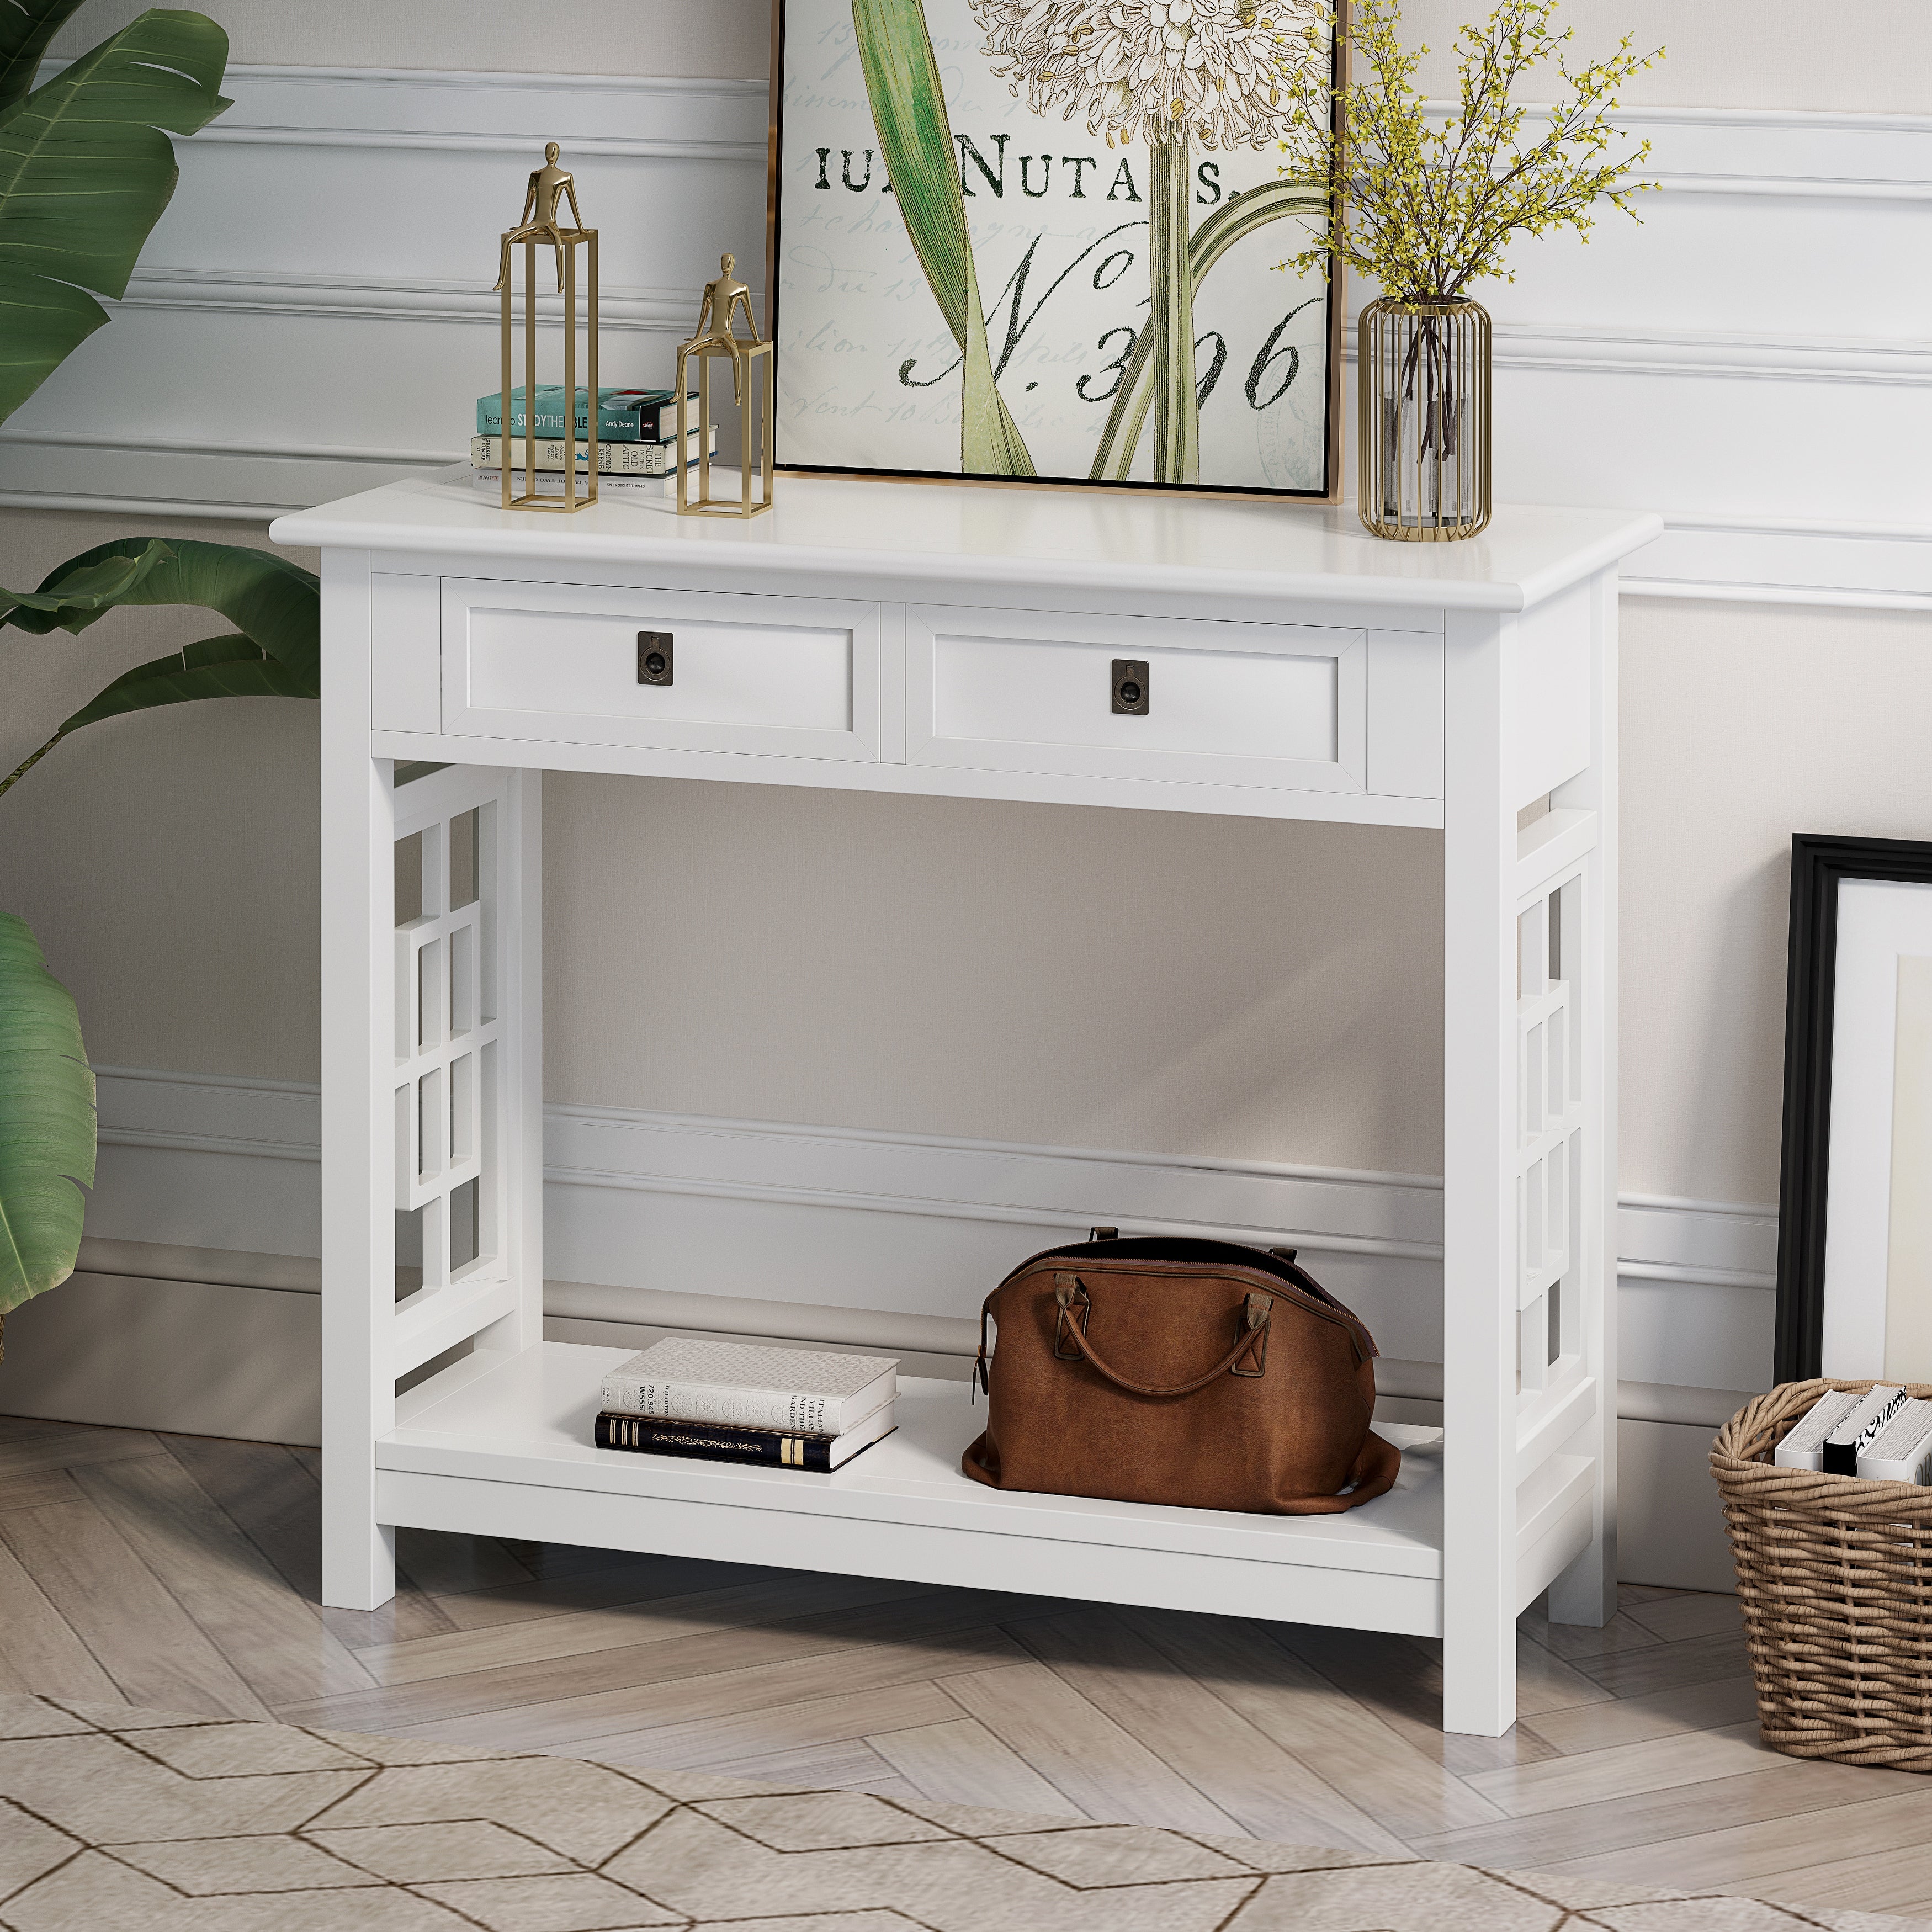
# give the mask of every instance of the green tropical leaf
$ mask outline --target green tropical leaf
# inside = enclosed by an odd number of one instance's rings
[[[4,113],[31,90],[46,47],[62,25],[82,4],[82,0],[0,0],[0,113]]]
[[[893,192],[931,290],[962,356],[962,468],[968,474],[1034,476],[1035,466],[994,380],[959,174],[959,163],[922,0],[853,0],[854,24],[870,107]]]
[[[214,609],[238,626],[240,634],[216,637],[139,667],[116,678],[0,782],[2,795],[72,732],[104,718],[161,705],[226,696],[280,696],[313,699],[320,697],[320,582],[314,574],[271,553],[211,543],[133,538],[99,546],[58,566],[34,592],[0,592],[0,622],[43,635],[58,628],[76,634],[117,605],[184,604]]]
[[[197,541],[129,538],[98,546],[64,562],[26,596],[0,590],[0,622],[42,634],[56,628],[76,633],[118,605],[190,604],[214,610],[301,682],[304,688],[290,694],[320,696],[320,580],[314,574],[271,552]],[[135,567],[125,583],[116,586],[112,572],[131,563]]]
[[[26,922],[15,915],[0,914],[0,1314],[67,1279],[76,1262],[85,1207],[82,1187],[92,1186],[95,1169],[94,1079],[88,1066],[74,1000],[50,970]]]
[[[217,92],[228,53],[226,34],[204,15],[171,10],[149,10],[52,80],[0,112],[0,421],[4,421],[107,316],[94,296],[122,297],[141,248],[170,199],[178,175],[168,134],[192,135],[231,104]],[[19,28],[22,58],[38,25]]]
[[[121,553],[78,570],[64,565],[58,573],[62,586],[56,592],[14,592],[0,587],[0,625],[10,620],[21,628],[40,634],[57,627],[76,633],[118,602],[148,571],[174,554],[163,539],[146,540],[140,550]]]
[[[237,634],[210,638],[166,657],[134,668],[112,681],[87,705],[63,722],[58,735],[63,736],[104,718],[154,706],[207,698],[238,696],[314,697],[296,674],[269,657],[251,640]]]

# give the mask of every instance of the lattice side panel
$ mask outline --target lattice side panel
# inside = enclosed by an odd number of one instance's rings
[[[1581,1311],[1582,1213],[1587,1096],[1582,1076],[1582,878],[1574,874],[1537,896],[1519,915],[1517,1193],[1518,1389],[1526,1396],[1546,1389],[1580,1363],[1577,1328]]]
[[[398,1312],[422,1310],[441,1291],[504,1278],[505,1189],[500,1170],[499,968],[501,821],[505,808],[500,774],[480,772],[470,785],[441,773],[428,813],[399,812],[397,848],[394,1073]]]

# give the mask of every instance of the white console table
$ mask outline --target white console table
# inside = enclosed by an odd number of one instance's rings
[[[569,519],[502,512],[452,472],[282,518],[272,537],[323,551],[322,940],[325,1601],[370,1609],[393,1593],[393,1528],[417,1526],[1442,1636],[1448,1729],[1497,1735],[1514,1720],[1514,1618],[1546,1588],[1557,1618],[1600,1624],[1615,1604],[1616,568],[1659,524],[1619,512],[1502,508],[1480,539],[1436,547],[1374,542],[1346,512],[1106,494],[782,478],[774,513],[748,524],[676,518],[668,502],[608,502]],[[988,1491],[958,1473],[958,1454],[980,1424],[960,1384],[909,1381],[898,1434],[831,1476],[635,1456],[588,1446],[601,1370],[622,1352],[542,1340],[542,768],[1444,829],[1445,837],[1444,1433],[1390,1428],[1410,1451],[1396,1491],[1342,1516],[1286,1520]],[[396,908],[395,853],[417,838],[420,902]],[[397,1380],[472,1337],[473,1351],[398,1397]],[[398,1225],[414,1230],[421,1275],[396,1288]]]

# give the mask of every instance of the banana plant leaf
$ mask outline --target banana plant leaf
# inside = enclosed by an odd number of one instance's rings
[[[32,89],[46,49],[62,25],[82,3],[82,0],[0,0],[0,114],[3,114]]]
[[[853,0],[853,19],[867,94],[892,188],[930,288],[962,356],[962,467],[968,474],[1032,476],[1036,468],[994,380],[959,175],[959,163],[922,0]]]
[[[1328,196],[1305,182],[1287,180],[1263,185],[1223,206],[1194,231],[1189,244],[1189,267],[1196,287],[1235,243],[1268,224],[1289,214],[1324,214],[1328,208]],[[1124,481],[1129,477],[1154,397],[1151,364],[1154,329],[1143,327],[1126,364],[1089,473],[1092,481]]]
[[[118,605],[189,604],[214,610],[302,683],[302,696],[320,694],[320,580],[315,574],[271,552],[196,541],[129,538],[98,546],[58,566],[32,593],[0,590],[0,622],[42,635],[57,628],[76,634]]]
[[[198,13],[151,9],[49,81],[0,110],[0,422],[4,422],[107,316],[94,296],[122,296],[141,248],[172,196],[178,175],[168,134],[192,135],[232,104],[218,94],[228,52],[226,33]],[[47,0],[0,0],[8,37],[0,43],[9,83],[16,86],[29,62],[37,66],[50,16],[60,10]]]
[[[41,635],[58,628],[76,634],[119,604],[186,604],[214,609],[238,626],[238,633],[211,638],[124,673],[60,724],[52,736],[0,782],[2,795],[70,734],[101,718],[162,705],[225,696],[281,696],[314,699],[320,696],[320,583],[314,574],[272,554],[215,544],[136,538],[101,545],[60,566],[32,592],[0,592],[0,621]]]
[[[94,1078],[87,1063],[75,1004],[70,994],[50,973],[28,926],[18,916],[0,913],[0,1315],[68,1278],[76,1264],[85,1205],[82,1188],[94,1184],[96,1139]]]

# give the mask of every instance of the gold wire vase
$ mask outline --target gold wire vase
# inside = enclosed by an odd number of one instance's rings
[[[1488,312],[1471,300],[1408,306],[1384,296],[1364,306],[1358,327],[1359,512],[1364,524],[1377,536],[1412,542],[1444,542],[1472,537],[1487,526],[1491,514],[1491,330]]]

